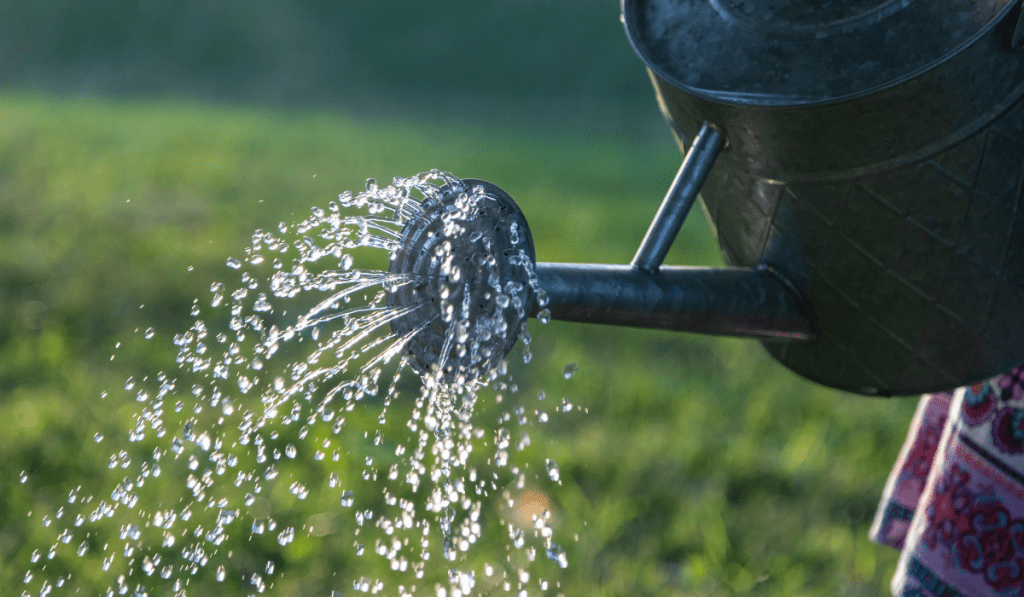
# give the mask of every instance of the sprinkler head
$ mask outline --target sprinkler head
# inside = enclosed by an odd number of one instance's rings
[[[423,212],[407,221],[401,232],[401,246],[392,259],[388,272],[413,278],[388,290],[387,305],[394,307],[417,307],[391,322],[392,331],[399,337],[408,337],[405,349],[410,365],[421,374],[436,372],[445,383],[469,381],[483,377],[496,367],[509,352],[523,329],[534,300],[536,283],[534,268],[536,259],[532,237],[524,215],[510,196],[498,187],[482,180],[466,179],[458,182],[450,182],[420,203]]]

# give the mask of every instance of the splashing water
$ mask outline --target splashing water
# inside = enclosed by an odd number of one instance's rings
[[[498,274],[485,228],[471,223],[487,194],[446,173],[432,171],[379,187],[371,178],[364,193],[348,193],[294,226],[282,223],[276,232],[256,231],[243,259],[228,258],[227,265],[241,274],[238,286],[212,283],[207,307],[197,300],[190,329],[175,336],[177,371],[127,379],[124,386],[138,406],[126,446],[110,456],[109,468],[124,478],[105,496],[73,491],[59,512],[42,517],[42,524],[60,533],[51,547],[34,554],[24,577],[24,597],[73,588],[70,573],[53,578],[61,558],[101,556],[107,595],[189,594],[190,584],[235,582],[251,595],[271,591],[289,559],[312,546],[310,537],[337,537],[366,574],[346,580],[355,592],[461,596],[498,589],[526,595],[560,585],[542,577],[535,556],[538,546],[559,569],[569,565],[565,552],[554,540],[553,499],[538,484],[561,481],[557,463],[549,458],[532,478],[512,457],[531,443],[524,427],[534,424],[521,406],[498,417],[499,427],[491,432],[473,422],[481,401],[497,405],[516,389],[503,358],[518,334],[529,361],[529,333],[508,323],[524,321],[534,293],[545,302],[524,252],[509,260],[525,283]],[[458,191],[457,207],[440,212],[429,274],[356,268],[355,261],[387,255],[393,264],[410,230],[444,188]],[[501,540],[527,557],[484,563],[470,552],[474,545]],[[432,283],[441,303],[390,300],[403,289],[418,289]],[[438,361],[430,364],[413,348],[426,333],[440,333]],[[468,306],[470,295],[464,275],[487,281],[486,305]],[[295,522],[294,504],[308,500],[324,503],[322,512]],[[243,557],[221,547],[237,534],[247,536],[251,549]],[[161,475],[177,480],[174,495],[151,490]],[[454,259],[472,245],[477,268]],[[482,507],[487,496],[501,497],[497,513]],[[513,220],[507,233],[513,246],[523,233]],[[547,413],[535,411],[537,423],[548,421]],[[160,336],[150,327],[146,339]]]

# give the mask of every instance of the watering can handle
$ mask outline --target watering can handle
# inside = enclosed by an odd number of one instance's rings
[[[543,309],[548,317],[558,320],[652,328],[774,340],[813,341],[817,333],[806,303],[800,293],[770,266],[762,264],[755,267],[717,268],[662,267],[662,263],[683,222],[717,157],[728,144],[724,132],[705,122],[690,148],[631,265],[536,263],[538,285],[547,294],[547,307],[536,304],[530,314],[539,316]]]
[[[705,122],[687,153],[679,170],[644,238],[633,260],[631,265],[647,273],[657,273],[695,200],[717,157],[726,144],[726,137],[718,128],[709,123]]]

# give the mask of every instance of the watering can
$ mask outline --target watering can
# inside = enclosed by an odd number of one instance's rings
[[[1017,0],[622,0],[622,18],[628,39],[648,69],[659,105],[685,158],[631,264],[621,265],[536,263],[535,282],[548,302],[531,310],[561,320],[758,338],[771,356],[796,373],[826,386],[867,395],[900,395],[946,390],[984,379],[1024,362],[1024,99],[1024,14]],[[729,268],[669,267],[662,263],[697,196]],[[527,221],[509,196],[489,183],[476,180],[498,199],[500,216],[528,239]],[[391,268],[411,269],[412,257],[400,255]]]

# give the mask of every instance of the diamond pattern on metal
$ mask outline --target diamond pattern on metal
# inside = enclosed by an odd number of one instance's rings
[[[858,181],[786,184],[723,168],[713,170],[701,196],[706,212],[713,220],[721,248],[729,264],[745,266],[768,262],[806,290],[821,336],[813,342],[765,342],[770,353],[788,367],[809,378],[834,387],[874,394],[916,394],[989,377],[1017,364],[1024,351],[1024,209],[1021,202],[1024,173],[1024,102],[1020,102],[983,131],[921,162]]]

